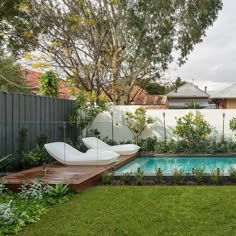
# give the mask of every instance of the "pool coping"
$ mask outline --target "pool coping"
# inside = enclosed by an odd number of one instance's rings
[[[190,157],[188,156],[195,157],[236,157],[236,153],[223,153],[209,154],[205,154],[197,153],[199,154],[183,153],[176,154],[168,153],[162,153],[146,152],[140,152],[137,158],[140,157]]]

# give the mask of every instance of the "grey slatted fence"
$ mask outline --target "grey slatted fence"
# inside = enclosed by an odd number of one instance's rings
[[[19,133],[22,128],[26,128],[28,136],[27,137],[27,147],[30,149],[36,146],[37,139],[41,134],[48,136],[48,141],[52,142],[58,140],[60,129],[64,121],[68,120],[68,116],[73,112],[74,106],[74,100],[69,100],[59,99],[39,96],[14,93],[2,92],[0,90],[0,156],[8,154],[14,154],[18,150],[19,140]]]

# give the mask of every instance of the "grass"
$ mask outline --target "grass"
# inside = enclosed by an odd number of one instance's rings
[[[155,186],[131,187],[127,186],[113,187],[95,187],[77,196],[73,197],[70,201],[55,208],[42,217],[40,221],[34,224],[29,225],[18,235],[67,235],[65,236],[74,235],[100,235],[104,236],[113,235],[146,235],[150,236],[155,235],[213,235],[236,235],[236,187],[231,186]]]

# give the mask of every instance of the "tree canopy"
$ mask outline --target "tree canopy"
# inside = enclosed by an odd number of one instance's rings
[[[200,0],[196,1],[184,0],[97,0],[63,0],[59,1],[49,0],[26,0],[18,9],[21,21],[25,32],[18,32],[16,42],[20,44],[21,40],[27,42],[25,50],[36,49],[45,55],[45,59],[55,67],[59,68],[78,85],[83,86],[85,90],[90,91],[96,90],[98,96],[102,90],[108,98],[116,104],[129,103],[131,90],[139,79],[158,78],[161,72],[167,69],[170,62],[176,60],[180,66],[186,61],[188,55],[193,49],[195,44],[200,43],[207,30],[215,21],[222,6],[221,0]],[[13,16],[11,23],[14,27],[7,27],[8,34],[20,31],[22,27],[17,27],[21,23],[16,23]]]
[[[15,92],[31,93],[31,88],[27,86],[25,79],[24,72],[20,70],[20,64],[16,63],[16,59],[14,57],[5,55],[3,51],[1,49],[0,52],[0,90],[4,91]]]

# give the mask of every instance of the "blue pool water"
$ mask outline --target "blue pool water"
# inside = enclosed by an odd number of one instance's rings
[[[210,173],[212,169],[220,168],[224,173],[228,172],[229,167],[232,167],[236,168],[236,157],[201,157],[196,157],[139,157],[119,168],[115,172],[120,174],[130,172],[136,172],[139,167],[145,173],[155,173],[155,168],[161,168],[164,173],[172,173],[174,168],[183,169],[185,173],[192,173],[192,168],[205,167],[205,173]]]

